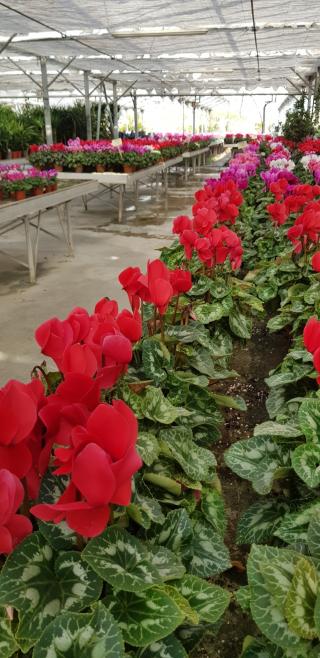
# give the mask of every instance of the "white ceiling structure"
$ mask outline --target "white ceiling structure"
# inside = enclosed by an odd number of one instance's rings
[[[177,96],[212,95],[217,96],[235,93],[295,93],[309,82],[320,64],[320,0],[309,2],[302,0],[183,0],[34,0],[8,0],[0,3],[0,98],[41,97],[42,89],[40,58],[46,58],[50,97],[81,96],[84,89],[83,72],[88,71],[90,91],[96,94],[102,80],[110,91],[111,81],[117,81],[117,96],[137,90],[138,95],[163,94]]]

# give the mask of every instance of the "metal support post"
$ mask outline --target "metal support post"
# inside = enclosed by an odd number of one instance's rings
[[[100,136],[101,117],[102,96],[102,90],[100,90],[100,94],[98,103],[97,116],[96,138],[98,141]]]
[[[84,80],[85,102],[86,125],[87,136],[87,140],[92,140],[92,129],[91,112],[90,101],[89,80],[89,76],[88,71],[84,71]]]
[[[134,117],[134,128],[135,136],[137,139],[138,135],[138,119],[137,100],[137,95],[135,90],[133,93],[133,99]]]
[[[312,99],[312,84],[313,76],[308,76],[308,91],[307,108],[308,114],[311,115]]]
[[[193,134],[197,133],[196,132],[196,103],[194,100],[192,107],[193,105]]]
[[[42,90],[44,111],[45,127],[46,141],[50,146],[53,142],[52,124],[50,106],[48,86],[47,67],[46,58],[41,57],[40,60],[41,75],[42,83]]]
[[[118,108],[117,87],[117,82],[113,80],[113,134],[114,138],[118,138],[119,134],[118,123]]]

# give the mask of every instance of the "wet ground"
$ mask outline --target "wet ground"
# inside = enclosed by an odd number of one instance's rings
[[[256,499],[258,495],[254,492],[249,482],[239,478],[226,467],[223,457],[224,451],[232,444],[241,439],[249,438],[255,425],[266,420],[268,416],[265,407],[265,402],[267,395],[267,387],[264,381],[270,370],[278,364],[286,353],[288,348],[288,334],[270,335],[266,329],[266,321],[256,322],[252,338],[247,344],[241,341],[235,344],[232,366],[240,375],[237,379],[222,382],[215,390],[230,395],[241,395],[246,401],[247,411],[226,410],[225,421],[221,439],[214,446],[214,453],[218,462],[218,473],[221,481],[228,519],[228,525],[225,541],[229,548],[234,567],[222,576],[216,583],[232,591],[246,584],[245,567],[248,550],[248,546],[238,546],[235,541],[237,524],[241,515]],[[237,658],[241,655],[242,643],[246,636],[257,632],[254,622],[232,601],[217,636],[206,638],[198,649],[192,654],[192,658]]]

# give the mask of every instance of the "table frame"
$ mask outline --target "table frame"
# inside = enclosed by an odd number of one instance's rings
[[[42,226],[43,217],[46,212],[53,209],[57,209],[58,219],[67,249],[67,256],[74,256],[72,229],[69,211],[69,205],[72,200],[95,191],[98,186],[95,182],[70,186],[64,189],[16,202],[10,202],[0,206],[0,237],[20,226],[24,226],[26,245],[26,261],[20,260],[7,251],[1,248],[0,253],[4,254],[29,270],[29,277],[30,283],[35,283],[36,279],[40,236],[41,231],[57,239],[62,238]]]

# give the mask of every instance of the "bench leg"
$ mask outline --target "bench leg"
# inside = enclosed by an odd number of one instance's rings
[[[30,283],[36,283],[36,266],[31,234],[30,221],[28,217],[24,217],[24,221],[26,240],[27,257],[28,261],[29,275]]]
[[[118,214],[118,222],[121,224],[123,221],[124,200],[124,186],[122,185],[120,185],[119,191],[119,195]]]

